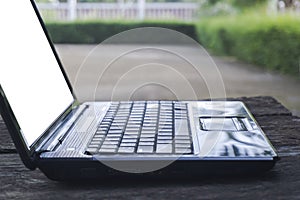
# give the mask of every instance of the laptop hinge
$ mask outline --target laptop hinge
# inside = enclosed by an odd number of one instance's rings
[[[41,154],[39,153],[45,152],[54,151],[63,141],[66,137],[69,132],[69,130],[73,127],[76,122],[80,117],[82,114],[88,107],[87,105],[81,105],[74,111],[69,113],[67,117],[61,122],[57,125],[55,129],[49,134],[51,135],[50,137],[47,141],[43,143],[36,149],[36,153]]]

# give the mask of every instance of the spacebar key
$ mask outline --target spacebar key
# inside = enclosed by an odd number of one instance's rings
[[[175,124],[174,129],[175,135],[189,135],[188,122],[186,119],[175,119]]]

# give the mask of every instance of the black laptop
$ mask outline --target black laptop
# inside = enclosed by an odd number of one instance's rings
[[[56,180],[85,179],[93,179],[111,176],[189,176],[212,174],[241,174],[258,173],[266,171],[273,167],[278,157],[273,147],[249,111],[243,103],[238,101],[132,101],[110,102],[89,102],[79,103],[72,92],[72,88],[36,7],[33,1],[4,1],[2,7],[15,9],[1,9],[1,44],[0,48],[3,56],[0,68],[0,111],[22,160],[26,167],[32,170],[39,168],[48,178]]]

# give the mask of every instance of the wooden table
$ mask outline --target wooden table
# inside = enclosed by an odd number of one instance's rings
[[[13,145],[5,125],[0,118],[0,199],[71,199],[75,198],[88,199],[126,199],[130,198],[139,199],[209,199],[213,198],[226,199],[236,197],[246,199],[300,199],[300,117],[292,116],[291,112],[284,107],[274,99],[270,97],[253,97],[251,98],[239,98],[235,100],[241,100],[245,102],[255,117],[278,151],[281,159],[272,170],[262,175],[255,177],[235,177],[203,178],[192,180],[144,180],[136,181],[115,179],[108,181],[101,181],[90,183],[86,182],[82,183],[61,183],[48,180],[39,170],[31,171],[24,167]]]

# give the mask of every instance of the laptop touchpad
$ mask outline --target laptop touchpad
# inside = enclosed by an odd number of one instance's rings
[[[248,130],[243,122],[245,118],[229,117],[224,117],[226,118],[220,117],[201,117],[199,118],[200,124],[200,129],[204,131],[246,131]]]

